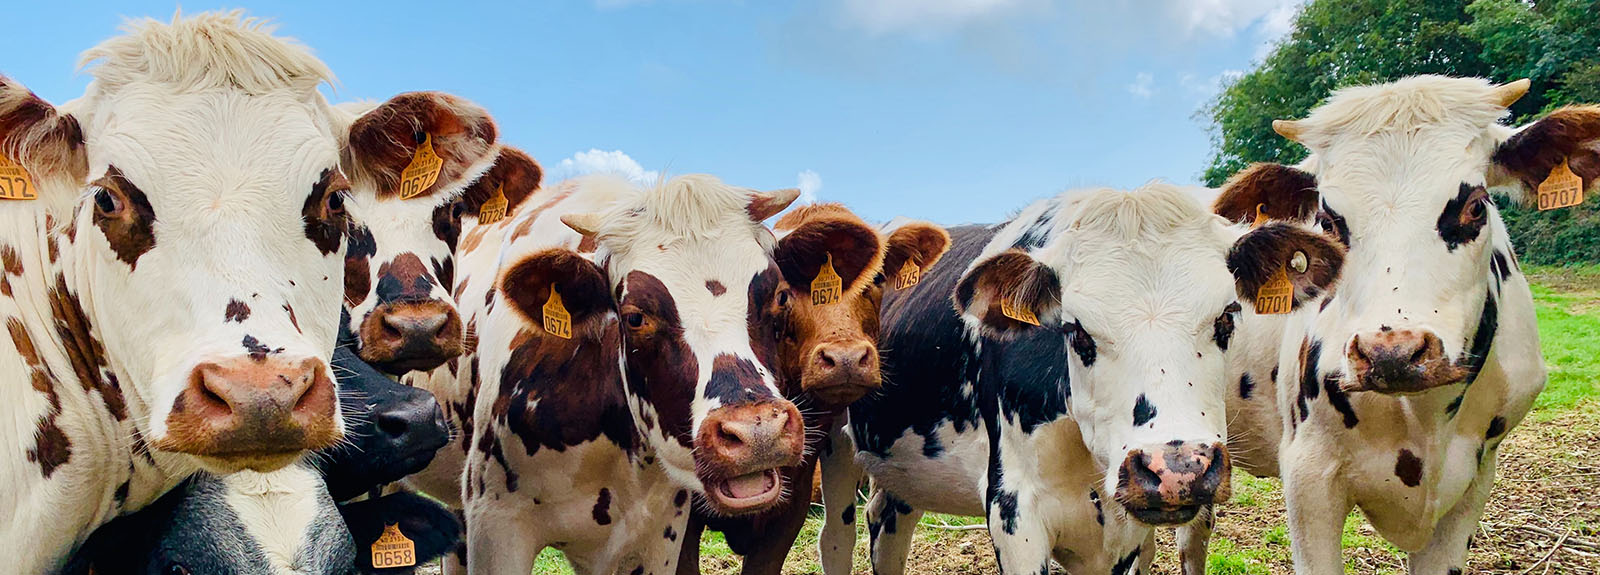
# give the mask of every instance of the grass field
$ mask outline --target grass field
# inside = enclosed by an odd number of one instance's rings
[[[1532,414],[1500,447],[1500,475],[1471,550],[1468,573],[1600,573],[1600,456],[1600,272],[1600,268],[1528,268],[1532,278],[1549,381]],[[1291,574],[1292,570],[1280,488],[1276,479],[1256,479],[1242,473],[1234,474],[1234,498],[1219,510],[1216,532],[1211,544],[1208,573],[1224,575]],[[949,528],[980,523],[974,518],[927,515],[918,531],[907,573],[918,574],[997,574],[986,531]],[[1357,511],[1347,518],[1343,539],[1347,572],[1367,574],[1404,573],[1405,555],[1381,539]],[[790,554],[785,573],[797,574],[821,573],[814,544],[821,519],[816,511]],[[702,551],[702,573],[738,573],[739,562],[716,533],[708,533]],[[1155,573],[1178,573],[1170,530],[1164,530]],[[571,573],[558,553],[547,549],[534,571],[538,575]],[[856,573],[869,573],[863,525],[854,559]]]

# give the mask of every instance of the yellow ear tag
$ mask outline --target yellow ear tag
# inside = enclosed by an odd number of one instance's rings
[[[374,568],[392,568],[414,566],[417,562],[414,542],[402,533],[396,524],[388,524],[381,535],[371,546],[371,562]]]
[[[570,339],[572,335],[571,317],[564,305],[561,297],[556,289],[556,285],[552,284],[549,298],[542,308],[543,314],[543,327],[548,333],[564,339]]]
[[[836,303],[842,300],[842,279],[836,272],[832,263],[832,257],[830,252],[818,273],[811,283],[811,305],[827,305]]]
[[[912,261],[908,260],[897,274],[895,280],[895,288],[903,290],[916,285],[921,281],[922,269]]]
[[[1294,288],[1287,275],[1287,268],[1282,267],[1264,284],[1258,290],[1254,305],[1256,313],[1264,315],[1273,315],[1290,313],[1292,306],[1292,296]]]
[[[478,217],[478,223],[481,225],[495,223],[505,218],[508,205],[508,201],[503,194],[503,186],[497,185],[494,196],[484,203],[481,208]]]
[[[37,192],[26,169],[0,154],[0,199],[13,200],[32,200],[37,199]]]
[[[423,142],[418,146],[411,161],[401,174],[400,199],[408,199],[418,196],[431,187],[436,181],[442,168],[443,160],[436,154],[431,142],[431,134],[425,134]]]
[[[1575,206],[1583,203],[1583,179],[1571,170],[1566,159],[1561,164],[1552,170],[1546,180],[1539,185],[1537,191],[1537,202],[1538,210],[1544,211]]]
[[[1030,310],[1025,307],[1016,306],[1012,301],[1006,298],[1001,298],[1000,305],[1002,314],[1008,318],[1035,326],[1040,326],[1040,323],[1034,314]]]

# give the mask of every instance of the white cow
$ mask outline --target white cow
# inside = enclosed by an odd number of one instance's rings
[[[1496,447],[1522,419],[1546,381],[1532,301],[1501,218],[1487,191],[1498,187],[1521,199],[1565,161],[1586,187],[1599,175],[1600,108],[1569,108],[1515,131],[1498,123],[1527,88],[1527,80],[1496,86],[1483,80],[1422,76],[1388,84],[1342,89],[1304,120],[1275,122],[1276,131],[1307,146],[1313,154],[1301,167],[1256,164],[1230,181],[1213,207],[1219,214],[1241,222],[1263,216],[1305,227],[1316,225],[1349,249],[1342,280],[1323,300],[1287,317],[1246,315],[1251,333],[1272,335],[1238,374],[1229,399],[1230,435],[1241,448],[1234,451],[1238,466],[1256,474],[1283,478],[1296,571],[1303,574],[1341,573],[1340,532],[1351,507],[1360,507],[1381,535],[1410,554],[1411,573],[1438,575],[1460,573],[1494,479]],[[1268,259],[1230,258],[1244,291],[1254,290],[1279,268]],[[1204,565],[1206,525],[1181,537],[1191,571]]]
[[[271,36],[269,28],[235,13],[132,23],[125,33],[84,53],[94,78],[83,97],[56,108],[9,79],[0,79],[0,144],[5,200],[0,200],[0,348],[17,351],[0,355],[0,444],[9,447],[0,460],[0,537],[18,544],[7,568],[24,573],[51,572],[100,523],[149,503],[197,469],[271,471],[340,439],[342,425],[329,364],[339,314],[348,186],[341,167],[384,181],[398,181],[415,159],[423,168],[413,184],[422,190],[455,180],[493,146],[459,127],[466,124],[452,103],[424,94],[402,96],[374,110],[366,138],[352,138],[349,118],[330,109],[316,88],[332,76],[324,65],[295,43]],[[420,134],[431,141],[439,160],[398,153],[386,143]]]

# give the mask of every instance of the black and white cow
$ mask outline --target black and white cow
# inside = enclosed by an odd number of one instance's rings
[[[1342,251],[1318,234],[1278,225],[1249,232],[1207,212],[1189,192],[1154,182],[1133,191],[1101,190],[1069,193],[1036,202],[1004,225],[950,227],[952,247],[917,285],[885,294],[880,345],[885,375],[883,391],[851,405],[849,435],[840,434],[822,469],[827,520],[819,545],[828,574],[848,573],[854,538],[854,490],[863,469],[876,486],[867,514],[875,573],[901,573],[916,522],[924,511],[986,516],[1001,570],[1012,575],[1046,573],[1052,556],[1072,573],[1149,573],[1155,526],[1189,523],[1206,505],[1227,499],[1230,466],[1225,445],[1224,368],[1240,306],[1224,257],[1249,243],[1297,252],[1310,259],[1312,271],[1337,269]],[[1334,278],[1326,273],[1296,275],[1305,285],[1324,286]]]
[[[1600,107],[1567,108],[1516,131],[1499,123],[1528,87],[1527,80],[1496,86],[1484,80],[1423,76],[1386,84],[1340,90],[1303,120],[1274,122],[1277,132],[1307,146],[1313,154],[1300,166],[1255,165],[1231,179],[1213,207],[1219,214],[1241,222],[1263,217],[1321,231],[1348,248],[1343,281],[1320,301],[1289,316],[1246,316],[1250,333],[1269,339],[1256,343],[1229,396],[1230,436],[1251,448],[1234,450],[1240,466],[1255,474],[1283,478],[1296,573],[1342,573],[1341,532],[1348,511],[1359,506],[1380,534],[1410,555],[1411,573],[1438,575],[1460,573],[1494,479],[1497,446],[1526,413],[1546,382],[1532,299],[1501,218],[1487,191],[1496,187],[1524,199],[1563,162],[1589,187],[1600,172]],[[1231,260],[1244,291],[1261,284],[1276,267],[1241,258]],[[1206,530],[1180,538],[1194,568],[1204,564]]]
[[[24,198],[0,200],[0,350],[0,378],[11,384],[0,390],[0,444],[12,447],[0,460],[0,538],[22,542],[8,567],[24,573],[52,572],[97,525],[152,502],[199,468],[217,472],[274,470],[339,440],[342,426],[330,363],[340,306],[349,189],[342,168],[394,181],[415,158],[353,138],[348,117],[331,109],[317,88],[331,73],[305,49],[236,14],[205,14],[162,23],[145,20],[85,53],[93,79],[83,96],[57,108],[9,79],[0,79],[0,155],[6,159],[7,195]],[[386,138],[430,134],[438,160],[424,159],[438,182],[448,183],[492,151],[492,142],[451,129],[466,122],[453,103],[426,93],[395,97],[368,114]]]

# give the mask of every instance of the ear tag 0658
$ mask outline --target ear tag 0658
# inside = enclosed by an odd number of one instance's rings
[[[399,529],[397,524],[388,524],[381,535],[371,546],[371,561],[374,568],[390,568],[407,567],[416,565],[417,561],[414,542],[403,534]]]

